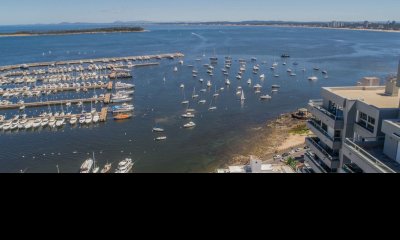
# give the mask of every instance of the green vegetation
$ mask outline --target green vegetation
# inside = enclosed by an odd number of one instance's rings
[[[65,30],[43,31],[22,31],[11,33],[0,33],[0,37],[2,35],[56,35],[71,34],[75,34],[96,33],[103,33],[124,32],[139,32],[144,31],[144,28],[140,27],[112,27],[108,28],[104,28],[82,29]]]
[[[296,169],[298,162],[294,159],[291,157],[286,161],[286,164],[293,168],[294,169]]]
[[[302,125],[296,127],[290,130],[289,133],[292,134],[301,135],[308,134],[310,130],[306,127],[306,124],[302,124]]]

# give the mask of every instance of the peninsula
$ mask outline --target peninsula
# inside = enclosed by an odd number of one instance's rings
[[[123,33],[140,32],[144,32],[145,30],[144,28],[140,27],[110,27],[108,28],[103,28],[81,29],[62,30],[40,31],[21,31],[10,33],[0,33],[0,37],[6,37],[27,36],[32,36],[53,35],[65,35],[86,34],[91,34],[112,33]]]

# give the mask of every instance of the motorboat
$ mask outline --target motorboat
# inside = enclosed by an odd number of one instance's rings
[[[155,132],[161,133],[166,131],[164,129],[155,127],[155,129],[154,127],[152,131]]]
[[[167,140],[167,137],[165,136],[159,136],[161,137],[156,137],[155,140],[158,141],[163,141]]]
[[[127,158],[126,159],[122,161],[118,164],[118,168],[116,169],[115,173],[120,174],[129,173],[132,169],[134,165],[133,161],[131,160],[133,159]]]
[[[118,114],[114,116],[114,120],[124,120],[132,118],[132,114],[125,113],[122,113]]]
[[[312,76],[308,78],[308,80],[313,81],[317,81],[318,79],[318,77],[314,76]]]
[[[78,121],[77,117],[76,116],[72,116],[74,117],[71,117],[70,122],[71,125],[75,125]]]

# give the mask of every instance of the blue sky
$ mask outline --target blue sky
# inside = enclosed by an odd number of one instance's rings
[[[400,0],[333,0],[329,1],[321,0],[287,0],[283,1],[275,0],[1,0],[0,15],[0,25],[40,23],[81,22],[111,22],[119,20],[124,21],[146,20],[155,21],[209,21],[226,20],[230,21],[249,20],[272,20],[317,21],[343,20],[347,21],[358,20],[395,20],[400,21]]]

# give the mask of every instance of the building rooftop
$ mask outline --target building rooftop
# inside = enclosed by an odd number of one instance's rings
[[[380,86],[378,87],[340,87],[324,88],[327,90],[343,98],[350,100],[358,100],[367,104],[374,106],[378,108],[398,108],[400,101],[400,96],[389,96],[385,95],[385,86]]]

